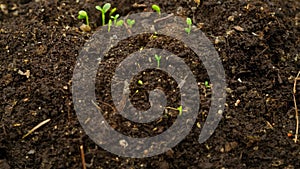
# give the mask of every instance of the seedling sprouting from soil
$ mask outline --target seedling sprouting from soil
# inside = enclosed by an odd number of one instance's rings
[[[127,24],[128,24],[131,29],[132,27],[135,23],[135,20],[127,19]]]
[[[188,26],[189,27],[185,28],[185,31],[189,34],[190,34],[192,27],[192,22],[191,18],[188,17],[186,20],[186,22]]]
[[[112,25],[112,20],[110,19],[108,23],[108,31],[109,33]]]
[[[111,4],[109,3],[107,3],[102,6],[104,7],[98,6],[96,6],[96,9],[100,11],[101,11],[102,15],[102,26],[106,25],[105,24],[105,12],[106,14],[111,7]]]
[[[116,22],[116,26],[122,26],[124,22],[123,20],[120,20]]]
[[[89,32],[91,29],[89,25],[89,20],[87,12],[83,10],[80,10],[78,13],[78,19],[85,19],[86,20],[86,24],[82,24],[80,27],[81,30],[85,32]]]
[[[152,4],[152,9],[157,12],[158,15],[161,15],[161,11],[159,6],[154,4],[153,6]]]
[[[183,111],[183,107],[181,106],[180,106],[176,108],[170,107],[165,107],[172,110],[177,110],[179,112],[179,116],[181,116]]]
[[[111,19],[113,19],[114,25],[118,26],[122,26],[124,22],[123,20],[119,20],[118,22],[117,18],[118,19],[120,15],[118,14],[114,15],[116,16],[111,16]]]
[[[207,81],[205,81],[204,84],[206,88],[210,88],[209,82]]]
[[[156,54],[155,53],[155,58],[157,62],[157,68],[161,67],[160,66],[160,64],[161,56],[160,56]]]
[[[109,15],[110,19],[112,17],[115,12],[116,12],[117,8],[113,8],[110,12]]]
[[[115,26],[117,22],[118,17],[119,19],[119,14],[114,15],[116,16],[112,16],[109,18],[113,19]]]
[[[86,21],[86,25],[89,26],[89,20],[87,12],[83,10],[80,10],[78,13],[78,19],[85,19]]]
[[[139,85],[143,85],[143,81],[142,80],[138,80],[138,83]]]

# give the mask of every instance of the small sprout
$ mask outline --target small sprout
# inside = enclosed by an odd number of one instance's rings
[[[135,23],[135,20],[127,19],[127,24],[128,24],[131,29],[132,27]]]
[[[109,16],[109,17],[114,16],[112,15],[116,12],[117,8],[114,8],[110,11]]]
[[[143,81],[142,80],[138,80],[138,83],[139,85],[143,85]]]
[[[122,26],[124,22],[123,20],[120,20],[116,22],[116,26]]]
[[[114,23],[116,26],[117,20],[119,18],[119,14],[117,14],[114,16],[109,17],[114,20]]]
[[[108,23],[108,31],[109,33],[112,25],[112,20],[110,19]]]
[[[96,9],[100,11],[101,11],[102,15],[102,24],[104,27],[105,23],[105,13],[109,11],[108,10],[111,8],[111,4],[109,3],[107,3],[102,6],[104,7],[98,6],[96,6]]]
[[[156,32],[149,37],[152,39],[158,38],[157,37],[157,32]]]
[[[183,111],[184,111],[182,106],[180,106],[176,108],[170,107],[165,107],[165,108],[173,110],[179,111],[179,116],[181,116]]]
[[[78,19],[85,19],[86,21],[86,25],[90,26],[89,25],[89,21],[87,12],[83,10],[80,10],[78,13]]]
[[[205,81],[204,84],[206,88],[210,88],[209,82],[207,81]]]
[[[182,107],[183,106],[179,106],[177,109],[179,112],[179,116],[183,115],[182,114],[182,110],[183,112]]]
[[[158,15],[161,15],[161,11],[159,6],[154,4],[153,6],[152,4],[152,9],[157,12]]]
[[[189,34],[190,34],[192,27],[192,22],[191,18],[188,17],[186,20],[186,22],[188,26],[189,27],[185,28],[185,31]]]
[[[156,54],[155,53],[155,58],[157,62],[157,66],[159,69],[160,65],[161,56],[160,56]]]

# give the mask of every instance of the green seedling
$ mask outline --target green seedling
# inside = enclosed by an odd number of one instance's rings
[[[131,29],[132,27],[135,23],[135,20],[127,19],[127,24],[128,24]]]
[[[117,22],[118,17],[119,19],[119,14],[114,15],[116,16],[112,16],[109,18],[113,19],[115,26]]]
[[[138,83],[139,85],[143,85],[143,81],[142,80],[138,80]]]
[[[186,20],[186,22],[188,26],[189,27],[185,28],[185,31],[189,34],[190,34],[192,27],[192,22],[191,18],[188,17]]]
[[[205,81],[204,84],[206,88],[210,88],[209,82],[207,81]]]
[[[115,25],[118,26],[122,26],[124,23],[124,21],[122,20],[118,20],[120,21],[117,21]]]
[[[111,15],[112,17],[115,12],[116,12],[117,8],[114,8],[110,11],[109,16],[111,19]]]
[[[179,112],[179,116],[183,115],[182,114],[182,110],[183,112],[182,107],[183,106],[179,106],[177,109]]]
[[[83,10],[80,10],[78,13],[78,19],[85,19],[86,21],[86,25],[89,26],[89,20],[87,12]]]
[[[152,4],[152,9],[157,12],[158,15],[161,15],[161,11],[159,6],[154,4],[153,6]]]
[[[108,23],[108,31],[109,33],[112,25],[112,20],[110,19]]]
[[[104,27],[105,23],[105,12],[106,14],[111,7],[111,4],[109,3],[107,3],[102,6],[104,7],[98,6],[96,6],[96,9],[100,11],[101,11],[102,15],[102,24]]]
[[[155,58],[157,62],[157,66],[159,69],[160,65],[161,56],[160,56],[156,54],[155,53]]]
[[[168,109],[175,110],[179,111],[179,116],[181,116],[183,111],[183,107],[181,106],[180,106],[176,108],[170,107],[165,107]]]

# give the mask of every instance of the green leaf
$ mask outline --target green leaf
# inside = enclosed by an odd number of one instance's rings
[[[139,85],[143,85],[143,81],[142,80],[138,80],[138,83]]]
[[[160,13],[160,7],[159,6],[154,4],[153,6],[152,4],[152,9],[158,13],[159,15]]]
[[[110,12],[109,15],[110,17],[116,12],[117,8],[113,8]]]
[[[122,26],[124,22],[123,20],[119,20],[118,22],[117,20],[116,26]]]
[[[188,17],[186,20],[186,22],[189,26],[192,25],[192,21],[191,18]]]
[[[135,24],[135,20],[127,19],[127,24],[131,27]]]
[[[191,30],[188,28],[187,28],[184,29],[189,35]]]
[[[78,13],[78,19],[83,19],[87,17],[87,12],[83,10],[80,10]]]
[[[206,80],[204,84],[206,88],[210,88],[209,82],[207,81]]]
[[[102,12],[104,10],[100,7],[102,6],[96,6],[95,8],[100,11]]]
[[[160,56],[156,54],[155,53],[155,58],[158,62],[159,61],[161,60],[161,56]]]
[[[182,114],[182,110],[183,112],[182,107],[183,106],[179,106],[177,109],[179,112],[179,116],[183,115]]]
[[[105,5],[104,3],[103,10],[105,14],[111,7],[111,4],[110,3],[106,3]]]
[[[108,23],[108,31],[109,33],[111,28],[112,22],[111,18]]]

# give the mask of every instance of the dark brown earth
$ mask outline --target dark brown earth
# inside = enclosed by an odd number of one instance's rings
[[[200,128],[195,124],[193,129],[184,140],[170,151],[150,158],[138,159],[119,157],[106,151],[97,145],[86,135],[79,122],[73,107],[71,90],[73,71],[78,54],[84,44],[99,27],[101,23],[100,14],[94,7],[105,3],[92,0],[77,1],[35,0],[1,0],[0,27],[0,168],[7,169],[42,168],[82,168],[80,145],[84,147],[86,163],[89,168],[260,168],[278,168],[295,169],[300,167],[300,149],[299,142],[294,142],[296,123],[293,96],[293,84],[300,67],[300,0],[272,0],[260,1],[232,0],[228,1],[206,0],[201,7],[191,0],[153,1],[131,0],[109,1],[122,16],[143,11],[151,11],[151,4],[158,4],[164,12],[192,18],[194,22],[215,45],[224,66],[228,86],[226,108],[221,121],[213,136],[203,144],[198,143]],[[131,84],[131,97],[134,105],[139,105],[141,109],[149,108],[146,91],[159,87],[163,88],[168,96],[177,96],[176,85],[166,85],[173,79],[160,72],[149,70],[146,74],[154,74],[150,76],[140,75],[134,78],[150,82],[142,88],[136,84]],[[171,51],[178,51],[179,56],[189,63],[193,60],[193,54],[180,43],[161,36],[149,42],[148,34],[121,42],[133,48],[123,47],[123,53],[117,53],[121,58],[114,58],[113,53],[105,59],[118,62],[135,50],[148,43],[150,47],[160,46]],[[133,130],[120,116],[106,115],[107,119],[113,127],[127,135],[141,137],[159,134],[168,128],[175,119],[177,112],[173,111],[172,118],[142,126],[137,125],[138,130]],[[199,61],[195,76],[200,84],[201,104],[197,123],[203,124],[209,108],[210,89],[204,90],[204,81],[209,80],[204,69]],[[113,109],[110,96],[103,97],[103,93],[108,93],[109,82],[107,86],[97,86],[97,97],[102,108],[113,114]],[[92,31],[84,34],[79,28],[83,21],[77,19],[77,14],[82,8],[89,12]],[[23,135],[41,122],[48,119],[52,120],[22,140]],[[178,107],[178,100],[169,98],[169,106]],[[106,75],[113,74],[113,66],[104,61],[103,64],[110,67]],[[165,83],[155,84],[157,76],[166,79]],[[132,95],[136,89],[141,90],[140,95]],[[27,70],[31,72],[29,76],[23,75]],[[100,73],[97,79],[105,78]],[[135,3],[144,5],[136,7]],[[296,94],[298,102],[300,94]]]

